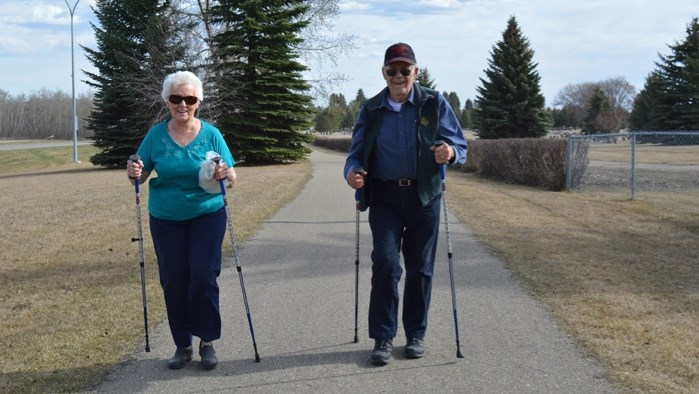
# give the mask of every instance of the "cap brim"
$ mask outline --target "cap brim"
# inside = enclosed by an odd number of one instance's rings
[[[403,57],[394,57],[396,58],[392,58],[385,62],[384,65],[387,65],[391,63],[398,62],[405,62],[413,65],[417,63],[413,60],[409,58]]]

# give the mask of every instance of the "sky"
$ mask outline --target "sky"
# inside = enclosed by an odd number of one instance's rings
[[[355,47],[338,58],[338,72],[347,76],[347,81],[336,86],[334,93],[342,93],[350,102],[360,88],[368,98],[379,92],[386,85],[380,73],[385,49],[395,42],[407,42],[414,49],[419,67],[428,69],[439,91],[456,92],[462,103],[475,98],[494,45],[501,40],[509,18],[515,16],[524,36],[528,39],[541,80],[541,90],[548,106],[553,106],[557,95],[566,85],[601,81],[622,76],[639,91],[643,87],[646,76],[655,69],[659,56],[671,53],[668,46],[685,39],[687,26],[694,17],[699,17],[699,0],[427,0],[339,0],[339,16],[334,22],[333,32],[355,36]],[[75,8],[73,27],[76,95],[89,92],[82,70],[95,71],[81,47],[97,48],[90,22],[97,23],[92,10],[95,0],[61,0],[0,0],[0,84],[0,88],[14,96],[31,93],[42,89],[72,91],[71,68],[71,17],[68,3]]]

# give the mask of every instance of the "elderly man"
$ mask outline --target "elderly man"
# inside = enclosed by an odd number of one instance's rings
[[[401,256],[402,251],[406,271],[402,317],[403,326],[407,342],[404,350],[406,358],[419,358],[425,356],[424,339],[427,326],[434,263],[440,218],[441,189],[439,171],[441,164],[465,163],[467,145],[462,130],[452,109],[440,93],[423,87],[416,83],[418,68],[414,52],[408,44],[396,43],[387,48],[381,73],[387,85],[380,93],[365,102],[357,118],[353,131],[352,142],[344,169],[344,178],[351,188],[360,190],[361,210],[369,208],[369,221],[373,238],[371,287],[369,313],[369,336],[376,341],[369,360],[376,365],[386,365],[392,356],[393,339],[396,335],[399,298],[398,283],[402,275]],[[443,140],[445,144],[433,145],[436,140]],[[354,170],[360,167],[364,170],[358,172]]]

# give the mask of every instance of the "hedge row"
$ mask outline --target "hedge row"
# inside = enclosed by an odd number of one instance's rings
[[[566,140],[558,139],[523,138],[521,139],[475,140],[468,140],[468,158],[466,164],[457,167],[466,172],[474,172],[482,177],[510,183],[526,185],[549,189],[555,191],[565,190],[566,184]],[[348,152],[352,137],[338,137],[316,136],[314,140],[315,145],[339,151]],[[587,164],[587,149],[580,149],[574,156],[574,173],[582,174]],[[573,186],[580,180],[576,177],[573,181]]]

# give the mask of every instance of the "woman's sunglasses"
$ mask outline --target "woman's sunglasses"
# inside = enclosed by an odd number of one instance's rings
[[[197,103],[199,99],[195,96],[187,96],[185,97],[177,95],[169,95],[168,100],[172,103],[178,105],[183,101],[188,105],[193,105]]]
[[[400,69],[393,68],[386,66],[387,67],[384,67],[385,74],[391,77],[397,76],[396,75],[399,71],[401,75],[405,77],[409,76],[412,72],[414,68],[412,66],[410,67]]]

